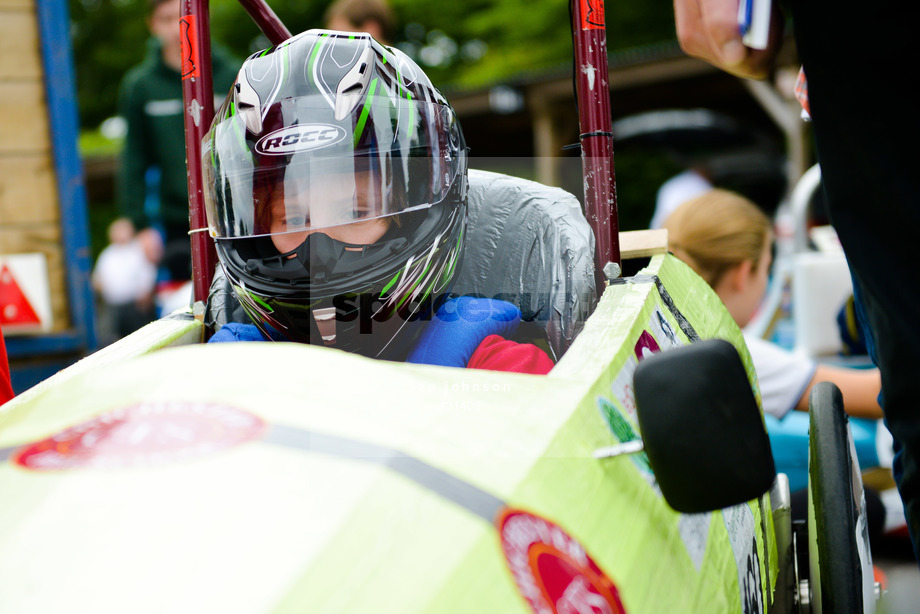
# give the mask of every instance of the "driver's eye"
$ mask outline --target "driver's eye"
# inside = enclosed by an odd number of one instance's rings
[[[305,228],[308,224],[308,220],[305,216],[299,215],[301,216],[289,216],[283,220],[285,227],[301,228]]]

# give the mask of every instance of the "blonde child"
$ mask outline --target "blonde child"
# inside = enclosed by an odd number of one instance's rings
[[[664,225],[669,231],[669,245],[672,252],[691,267],[714,289],[737,324],[743,328],[750,321],[765,296],[772,257],[772,232],[770,220],[758,207],[740,195],[722,189],[714,189],[683,204],[668,217]],[[881,385],[878,369],[856,369],[822,364],[793,354],[765,340],[746,335],[745,339],[753,359],[761,390],[765,412],[781,420],[791,410],[807,411],[810,391],[818,381],[829,381],[837,385],[841,391],[847,413],[855,417],[882,419],[882,412],[877,400]]]

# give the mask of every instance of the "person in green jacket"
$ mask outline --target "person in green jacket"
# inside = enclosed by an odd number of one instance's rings
[[[127,72],[120,86],[118,105],[119,114],[126,122],[127,132],[117,175],[117,200],[120,214],[131,219],[137,229],[157,226],[164,234],[164,266],[172,280],[187,280],[191,274],[188,195],[181,77],[180,0],[148,0],[148,27],[151,33],[146,58]],[[222,101],[234,79],[241,63],[215,45],[212,49],[213,78],[216,106]],[[158,211],[146,206],[149,179],[156,178],[158,172]]]

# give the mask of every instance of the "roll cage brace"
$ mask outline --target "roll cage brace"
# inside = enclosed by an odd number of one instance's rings
[[[574,75],[576,99],[579,115],[580,139],[584,186],[585,215],[595,235],[595,273],[599,288],[604,283],[619,276],[621,272],[613,154],[613,140],[609,93],[605,19],[603,0],[570,0],[574,53]],[[207,231],[208,225],[204,208],[201,159],[201,143],[214,118],[210,36],[209,0],[183,0],[181,16],[183,64],[182,71],[185,134],[188,171],[189,213],[193,277],[193,302],[206,302],[217,259],[213,242]],[[264,0],[238,0],[272,45],[281,43],[292,35]]]

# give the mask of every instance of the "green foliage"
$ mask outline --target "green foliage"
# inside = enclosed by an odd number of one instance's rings
[[[473,61],[467,61],[460,57],[450,65],[442,67],[424,66],[437,83],[456,86],[482,86],[551,67],[563,68],[572,62],[572,42],[569,7],[565,0],[473,0],[464,3],[448,4],[417,0],[393,0],[402,15],[422,23],[428,31],[442,31],[456,41],[459,48],[472,41],[481,42],[486,50],[485,54]],[[606,13],[608,50],[612,51],[674,39],[673,15],[670,0],[645,0],[641,2],[621,2],[607,2]]]
[[[94,264],[102,250],[109,244],[108,233],[108,227],[113,221],[119,217],[119,212],[114,202],[110,201],[94,201],[90,204],[89,213],[89,228],[91,260]]]
[[[430,0],[390,0],[401,26],[395,44],[415,57],[439,86],[467,87],[487,85],[550,67],[564,67],[573,57],[567,0],[471,0],[449,3]],[[145,20],[146,0],[70,0],[72,31],[80,115],[83,126],[94,127],[115,113],[118,86],[126,71],[143,59],[148,34]],[[622,0],[606,4],[607,42],[610,51],[674,39],[671,0],[644,0],[640,2]],[[212,38],[241,59],[270,45],[236,0],[210,0]],[[330,1],[268,0],[272,9],[292,33],[323,26],[322,17]]]
[[[569,10],[566,0],[468,0],[450,3],[431,0],[391,0],[401,27],[394,43],[415,57],[439,86],[456,88],[482,86],[521,77],[548,68],[564,69],[573,62]],[[80,117],[84,128],[80,144],[84,157],[113,155],[121,143],[103,137],[95,127],[115,114],[118,87],[125,72],[144,58],[148,34],[145,18],[147,0],[70,0],[72,33]],[[621,230],[645,228],[653,212],[656,187],[678,170],[673,163],[653,154],[625,149],[616,153],[619,182],[618,199]],[[671,0],[607,1],[606,10],[608,50],[613,51],[674,39]],[[210,0],[212,38],[241,59],[270,45],[237,0]],[[268,0],[273,10],[293,33],[322,25],[323,15],[330,1]],[[109,198],[94,199],[90,212],[94,257],[106,242],[106,226],[117,214]],[[580,190],[581,175],[576,172],[571,189]],[[505,171],[525,175],[528,169],[509,168]]]
[[[83,158],[106,157],[117,155],[121,150],[123,143],[122,139],[113,139],[106,136],[98,129],[92,130],[81,130],[78,140],[78,150]]]
[[[236,57],[243,58],[270,46],[270,42],[258,29],[250,17],[237,0],[211,0],[210,7],[212,38],[229,49]],[[294,34],[313,28],[324,28],[323,15],[331,0],[325,0],[321,2],[305,2],[301,0],[267,0],[270,7],[286,27]]]
[[[92,128],[116,113],[118,87],[125,73],[144,58],[149,33],[146,22],[147,0],[70,0],[71,34],[77,83],[77,96],[82,126]],[[242,58],[269,45],[237,0],[211,0],[210,7],[213,40],[229,49],[238,57]],[[294,32],[320,26],[325,5],[294,0],[270,0],[270,5],[286,25]]]
[[[144,57],[147,32],[145,20],[145,0],[70,0],[71,30],[77,85],[77,94],[81,123],[85,126],[95,126],[115,113],[118,86],[124,73]]]
[[[621,231],[641,230],[647,228],[654,213],[657,191],[663,182],[685,169],[664,152],[637,147],[623,147],[618,149],[615,144],[614,158],[616,167],[617,185],[617,199],[619,227]]]

